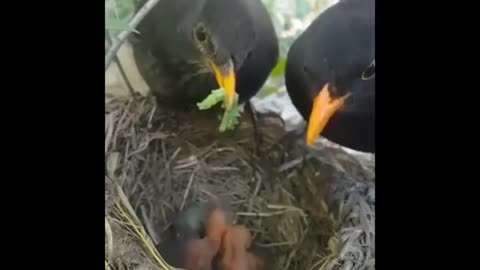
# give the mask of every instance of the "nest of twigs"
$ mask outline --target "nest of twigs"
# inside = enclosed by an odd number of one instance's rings
[[[106,167],[106,269],[169,269],[156,247],[162,240],[162,234],[167,229],[176,213],[193,202],[200,201],[220,200],[228,203],[235,215],[235,222],[248,226],[252,232],[255,245],[268,249],[278,269],[306,270],[311,269],[375,269],[374,226],[375,215],[374,174],[371,164],[349,154],[337,147],[322,143],[315,150],[309,150],[300,143],[295,143],[286,149],[276,143],[285,134],[279,120],[274,117],[260,117],[258,121],[263,140],[259,152],[256,152],[251,121],[246,116],[235,131],[223,134],[218,132],[219,120],[209,115],[197,112],[191,114],[169,111],[156,104],[152,99],[143,97],[125,98],[107,98],[106,103],[105,157]]]

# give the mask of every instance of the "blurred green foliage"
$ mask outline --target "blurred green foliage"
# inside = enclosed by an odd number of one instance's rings
[[[286,60],[285,58],[281,58],[278,62],[277,64],[271,73],[270,77],[277,77],[283,75],[285,71],[286,65]]]
[[[110,33],[115,35],[124,30],[128,29],[130,20],[133,18],[135,9],[134,0],[105,0],[105,29],[111,32]]]
[[[277,93],[284,84],[284,76],[286,64],[286,58],[288,50],[292,43],[298,36],[318,14],[328,7],[332,0],[262,0],[266,6],[271,16],[279,40],[280,56],[277,65],[272,71],[269,78],[265,84],[261,91],[260,96],[263,97]],[[293,21],[299,22],[303,25],[298,29]]]
[[[296,17],[302,19],[300,18],[304,18],[311,10],[312,9],[310,3],[306,0],[296,0]]]

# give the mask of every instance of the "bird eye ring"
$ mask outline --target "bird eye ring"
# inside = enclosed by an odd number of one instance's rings
[[[194,36],[196,40],[202,43],[206,41],[207,39],[207,33],[206,28],[203,24],[199,24],[194,30]]]
[[[373,78],[374,76],[375,78],[375,58],[370,65],[362,72],[362,80],[368,80]]]

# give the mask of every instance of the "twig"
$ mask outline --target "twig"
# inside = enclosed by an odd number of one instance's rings
[[[153,117],[155,113],[157,108],[157,105],[156,102],[153,108],[149,117],[148,124],[147,123],[147,128],[150,129],[152,128],[152,123]]]
[[[258,212],[260,213],[248,212],[237,212],[236,215],[239,216],[259,217],[269,217],[283,214],[287,212],[287,210],[281,210],[283,211],[279,211],[268,213]]]
[[[253,178],[256,178],[257,180],[255,188],[253,193],[249,200],[248,208],[248,212],[251,212],[253,208],[254,199],[258,194],[262,181],[262,176],[261,178],[260,174],[254,173],[257,175]]]
[[[159,267],[163,270],[170,270],[178,268],[171,267],[162,257],[154,247],[151,237],[147,234],[140,221],[133,210],[128,200],[121,187],[117,184],[115,184],[115,190],[117,195],[119,199],[115,203],[120,215],[128,222],[133,232],[140,240],[145,246],[149,253],[153,256]]]
[[[105,261],[105,270],[111,270],[111,267],[110,267],[108,262],[107,261],[106,259]]]
[[[186,201],[188,197],[189,192],[191,188],[191,186],[195,177],[195,172],[196,171],[192,172],[190,179],[189,179],[187,187],[185,191],[183,199],[181,204],[180,209],[181,211],[184,208]]]
[[[105,217],[105,233],[107,240],[107,251],[106,253],[108,261],[111,261],[112,257],[113,249],[113,239],[111,227],[107,219],[107,217]]]
[[[284,246],[290,246],[296,244],[296,242],[289,241],[285,241],[283,242],[282,242],[266,244],[257,243],[256,245],[260,247],[267,248],[277,247]]]
[[[133,96],[135,95],[135,91],[126,73],[124,68],[120,61],[120,60],[116,54],[114,54],[114,58],[113,59],[115,63],[116,63],[119,70],[121,76],[124,81],[131,96]],[[116,37],[109,33],[108,33],[106,42],[109,43],[112,43],[112,41],[118,41]],[[109,45],[108,43],[109,47],[111,47],[110,44]]]
[[[287,261],[285,267],[284,265],[284,269],[289,269],[290,264],[297,252],[301,247],[303,245],[299,244],[301,245],[297,245],[297,247],[293,248],[289,254],[287,258]],[[303,232],[301,238],[298,242],[299,243],[304,243],[304,241],[308,231],[308,228],[307,230]]]
[[[148,232],[149,237],[150,236],[154,243],[154,245],[158,245],[160,241],[159,241],[158,237],[159,238],[152,226],[151,222],[149,222],[149,219],[146,213],[145,207],[143,205],[139,208],[141,209],[141,214],[144,221],[145,227]]]
[[[105,57],[105,71],[107,70],[114,58],[114,57],[121,46],[138,25],[141,21],[148,13],[160,0],[148,0],[143,6],[136,14],[130,22],[128,29],[121,32],[118,36],[117,40],[114,40],[112,45],[107,53]]]

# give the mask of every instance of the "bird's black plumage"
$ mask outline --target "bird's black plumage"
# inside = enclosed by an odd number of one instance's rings
[[[309,121],[314,99],[328,82],[330,86],[328,89],[329,95],[334,99],[350,93],[342,108],[334,113],[320,135],[336,143],[352,149],[367,152],[375,153],[375,0],[341,0],[320,14],[292,45],[287,56],[286,73],[286,86],[290,97],[293,103],[305,120]]]
[[[132,43],[136,62],[141,74],[155,95],[161,99],[193,105],[208,96],[211,90],[218,88],[219,86],[209,61],[221,69],[233,66],[236,80],[236,91],[241,102],[247,101],[259,91],[277,62],[279,52],[278,42],[274,28],[266,9],[261,0],[160,0],[158,4],[154,7],[137,28],[140,34],[136,35]]]

